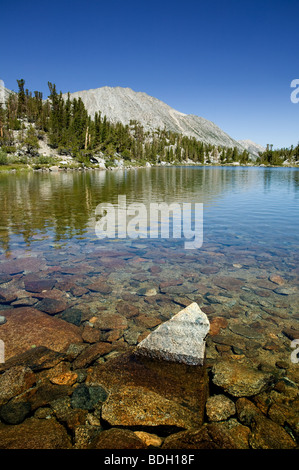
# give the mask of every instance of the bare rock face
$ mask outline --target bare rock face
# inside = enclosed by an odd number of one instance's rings
[[[194,302],[164,323],[146,337],[137,347],[135,353],[149,358],[192,365],[202,365],[204,360],[205,350],[205,338],[209,331],[210,324],[206,314],[202,312],[197,303]]]
[[[144,126],[145,130],[150,131],[159,128],[164,128],[202,141],[208,143],[230,147],[236,147],[243,152],[244,146],[227,134],[214,123],[202,117],[191,115],[187,115],[170,107],[170,106],[156,98],[152,97],[145,93],[141,92],[136,92],[129,88],[117,87],[106,87],[80,91],[69,94],[71,99],[77,98],[81,98],[89,114],[93,117],[95,113],[100,111],[103,117],[105,115],[109,121],[114,122],[120,121],[125,125],[130,123],[131,119],[139,122]],[[62,94],[63,98],[67,100],[67,94]]]

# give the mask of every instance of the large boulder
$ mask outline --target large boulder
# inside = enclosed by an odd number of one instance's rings
[[[208,381],[206,367],[190,366],[185,364],[171,363],[164,361],[157,361],[150,359],[136,356],[128,351],[127,353],[96,366],[90,370],[86,380],[86,386],[101,386],[107,391],[108,397],[102,407],[102,419],[112,426],[147,426],[151,427],[164,426],[175,429],[186,429],[200,426],[203,422],[205,404],[207,397]]]
[[[61,319],[53,317],[34,308],[25,307],[14,309],[9,309],[5,311],[6,323],[0,326],[0,336],[5,345],[5,360],[22,353],[34,347],[40,346],[44,346],[54,351],[61,352],[65,350],[71,343],[78,343],[82,342],[80,331],[78,327]]]
[[[190,365],[202,365],[204,361],[205,349],[205,338],[209,331],[210,323],[205,313],[201,311],[197,303],[194,302],[162,324],[142,341],[139,344],[136,349],[136,354],[154,359],[182,363]]]
[[[65,428],[54,419],[42,419],[30,418],[18,425],[10,425],[0,424],[0,449],[67,449],[71,448],[71,440]]]
[[[236,397],[253,396],[261,392],[269,386],[273,380],[273,376],[269,373],[253,368],[249,365],[236,363],[228,360],[224,360],[215,364],[212,369],[213,379],[213,383],[221,388],[231,395]]]

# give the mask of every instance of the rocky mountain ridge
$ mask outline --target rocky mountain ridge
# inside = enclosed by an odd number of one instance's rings
[[[238,141],[250,154],[255,155],[258,157],[259,156],[259,152],[265,152],[266,148],[252,141],[247,139],[248,140],[238,140]]]
[[[106,115],[107,119],[114,123],[120,121],[125,125],[130,123],[130,121],[137,121],[141,123],[145,130],[152,131],[157,128],[169,130],[189,137],[193,137],[205,143],[227,147],[236,147],[241,151],[248,148],[241,143],[232,138],[214,123],[202,117],[185,114],[171,107],[162,101],[143,92],[135,92],[131,88],[113,87],[106,86],[101,88],[79,91],[70,94],[71,99],[77,98],[81,98],[89,114],[93,117],[96,112],[101,112],[102,116]],[[252,143],[250,150],[251,154],[257,156],[257,151]],[[67,99],[67,94],[63,94],[64,98]]]
[[[236,147],[240,151],[247,150],[253,159],[259,156],[259,152],[264,152],[265,148],[249,140],[235,140],[214,123],[202,117],[189,114],[185,114],[171,107],[162,101],[143,92],[136,92],[129,88],[104,86],[100,88],[78,91],[70,94],[71,99],[77,98],[81,98],[90,116],[93,118],[96,112],[100,112],[102,116],[106,116],[109,121],[114,123],[119,122],[125,125],[133,121],[137,121],[143,126],[145,130],[151,132],[157,129],[164,129],[189,137],[193,137],[202,142],[213,145],[232,148]],[[10,93],[15,93],[5,87],[3,81],[0,80],[0,103],[4,104]],[[62,95],[65,100],[69,94],[65,93]]]

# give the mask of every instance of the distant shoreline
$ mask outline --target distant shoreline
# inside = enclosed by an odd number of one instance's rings
[[[221,163],[193,163],[182,162],[178,163],[174,163],[142,165],[134,165],[110,166],[105,168],[92,165],[93,166],[80,165],[76,167],[55,165],[49,166],[43,166],[40,168],[35,168],[30,165],[6,165],[0,166],[0,173],[36,172],[41,173],[55,173],[69,171],[108,171],[129,170],[151,168],[160,168],[193,167],[215,167],[246,168],[295,168],[299,169],[299,165],[281,165],[249,164],[235,164],[227,163],[229,164]]]

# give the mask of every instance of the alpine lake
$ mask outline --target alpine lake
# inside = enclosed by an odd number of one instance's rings
[[[171,166],[133,169],[38,172],[0,174],[0,334],[3,356],[0,366],[0,448],[197,449],[291,449],[298,447],[299,425],[299,289],[298,285],[299,269],[299,169],[293,168],[206,166]],[[210,320],[210,330],[206,340],[206,356],[204,366],[157,364],[133,357],[135,348],[151,331],[195,301]],[[193,218],[198,216],[194,208],[196,203],[203,204],[203,241],[201,245],[187,250],[184,237],[150,237],[150,208],[153,203],[179,204],[191,203]],[[140,238],[127,235],[99,238],[96,229],[99,218],[95,208],[103,203],[118,207],[120,196],[125,197],[126,205],[141,203],[144,209],[143,227],[149,228]]]

